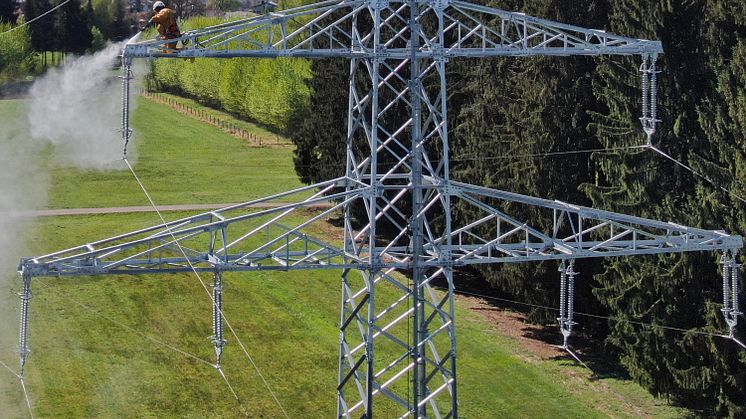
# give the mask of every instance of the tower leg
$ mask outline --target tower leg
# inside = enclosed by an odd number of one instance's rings
[[[368,381],[373,373],[366,372],[371,368],[373,354],[371,350],[373,338],[368,318],[371,312],[370,298],[373,278],[362,272],[364,286],[360,287],[353,284],[351,276],[357,272],[347,269],[342,276],[342,297],[340,321],[340,339],[337,418],[360,418],[360,413],[352,414],[357,410],[364,410],[363,417],[369,417],[372,406],[370,402],[372,395],[373,389],[368,387]]]
[[[19,295],[21,299],[20,327],[19,334],[19,343],[20,365],[19,377],[23,379],[24,369],[30,350],[28,346],[28,331],[29,309],[29,304],[32,297],[31,288],[31,276],[25,272],[22,274],[23,288]]]
[[[213,300],[212,312],[213,322],[213,334],[210,338],[213,342],[215,348],[216,358],[216,368],[220,369],[223,349],[227,342],[224,338],[223,300],[223,279],[221,271],[215,271],[213,275],[213,290],[212,294]]]

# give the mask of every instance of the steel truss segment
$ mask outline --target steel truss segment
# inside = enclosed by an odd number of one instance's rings
[[[336,57],[377,59],[384,58],[406,59],[410,57],[440,59],[460,57],[513,56],[543,55],[556,56],[579,55],[655,55],[663,53],[661,42],[620,36],[601,31],[561,23],[462,1],[445,1],[412,2],[396,1],[326,1],[187,32],[176,40],[185,44],[174,51],[164,45],[175,40],[150,40],[126,45],[123,53],[125,57],[193,58],[198,57],[226,58],[243,57],[300,57],[313,58]],[[355,25],[359,12],[367,11],[370,18],[391,34],[377,43],[371,33],[359,34]],[[424,24],[408,25],[412,5],[417,5],[414,21],[442,20],[442,32],[428,30]],[[412,30],[418,39],[418,46],[415,50],[405,43],[410,41]]]
[[[340,371],[338,409],[338,417],[358,417],[370,407],[369,400],[375,399],[376,415],[391,417],[407,416],[419,407],[427,407],[433,417],[452,417],[452,399],[455,395],[455,366],[453,301],[449,293],[434,290],[432,282],[445,283],[452,272],[440,269],[431,272],[427,283],[418,288],[405,276],[393,268],[383,271],[363,272],[359,280],[354,281],[350,271],[343,276],[343,303],[340,340]],[[426,387],[426,393],[416,404],[407,394],[412,377],[418,367],[423,375],[422,381]],[[423,315],[417,327],[411,324],[417,310]],[[418,294],[417,304],[412,303]],[[416,340],[417,330],[421,336]]]
[[[615,55],[663,54],[662,42],[631,38],[613,34],[600,30],[589,29],[525,15],[521,13],[511,12],[463,1],[451,1],[451,8],[446,10],[449,32],[455,34],[456,41],[447,49],[458,49],[475,41],[480,48],[466,48],[485,51],[481,54],[464,51],[464,55],[489,56],[494,55]],[[498,22],[491,23],[492,18]]]
[[[372,23],[370,33],[355,33],[361,37],[352,43],[374,51],[373,55],[352,60],[350,79],[347,173],[369,187],[364,197],[366,224],[357,230],[346,221],[346,243],[368,256],[369,266],[361,271],[362,280],[353,283],[348,272],[344,277],[348,297],[343,299],[340,334],[340,385],[338,389],[338,417],[371,417],[374,408],[377,416],[457,417],[455,366],[455,336],[451,293],[436,293],[432,287],[436,280],[442,285],[452,280],[452,270],[425,264],[424,243],[443,234],[441,226],[434,232],[427,215],[448,208],[424,180],[428,178],[448,179],[447,165],[439,153],[447,148],[445,93],[445,61],[419,54],[420,46],[433,42],[417,21],[433,11],[426,3],[377,2],[369,7],[366,16]],[[423,80],[432,77],[437,81],[434,87],[424,87]],[[401,56],[390,52],[403,48],[409,51]],[[386,241],[379,239],[382,228],[388,231]],[[442,35],[435,40],[442,45]]]
[[[631,255],[740,249],[743,244],[742,238],[719,231],[701,229],[579,206],[456,182],[451,182],[450,190],[454,199],[462,200],[478,210],[472,221],[453,229],[450,237],[440,237],[426,246],[433,263],[437,263],[437,253],[442,250],[447,238],[453,242],[450,248],[455,265],[461,265],[506,262],[521,262],[531,260],[570,259]],[[506,213],[500,205],[506,202],[512,202],[511,208],[523,208],[532,212],[541,211],[553,222],[550,232],[537,227],[532,227],[531,220],[521,220]]]
[[[327,269],[361,266],[365,262],[359,253],[347,253],[338,245],[316,237],[319,232],[313,229],[326,217],[351,203],[365,193],[366,189],[353,179],[340,178],[262,199],[251,201],[150,227],[42,256],[22,260],[18,270],[29,276],[104,274],[138,274],[162,272],[216,271]],[[316,209],[314,216],[299,215],[299,210]],[[295,202],[289,200],[300,196],[304,198]],[[346,192],[340,188],[350,185]]]

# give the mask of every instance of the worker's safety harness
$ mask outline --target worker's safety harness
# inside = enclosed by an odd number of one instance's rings
[[[168,27],[165,32],[164,37],[166,39],[172,39],[180,37],[181,35],[178,25],[174,23]]]

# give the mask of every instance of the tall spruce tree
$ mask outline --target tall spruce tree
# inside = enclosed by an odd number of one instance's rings
[[[77,54],[83,54],[91,45],[92,37],[91,32],[91,28],[86,11],[82,9],[79,0],[71,0],[57,11],[54,20],[54,26],[60,48],[64,52],[69,52]]]
[[[323,59],[312,61],[312,73],[320,76],[312,77],[308,82],[311,89],[311,108],[299,108],[299,113],[291,118],[289,131],[296,146],[294,161],[296,171],[304,183],[314,183],[344,175],[344,164],[346,157],[347,116],[349,63],[342,59]]]
[[[745,3],[713,0],[675,2],[631,0],[606,1],[506,0],[494,5],[588,27],[596,27],[625,35],[663,40],[665,54],[659,58],[659,114],[663,120],[653,143],[714,181],[714,185],[649,150],[619,151],[548,158],[523,157],[527,154],[644,144],[645,138],[639,125],[640,93],[639,59],[606,58],[457,60],[449,64],[449,103],[453,176],[456,180],[598,207],[603,209],[708,228],[726,227],[734,233],[746,233],[746,205],[721,190],[721,186],[746,195],[746,107],[746,9]],[[654,393],[712,416],[745,416],[746,353],[727,340],[694,332],[683,335],[655,327],[639,327],[634,321],[719,333],[725,330],[719,305],[722,289],[714,258],[710,253],[609,259],[599,266],[582,261],[579,302],[584,311],[608,311],[613,317],[607,343],[621,353],[621,361],[632,377]],[[347,68],[321,61],[314,64],[312,110],[296,133],[296,168],[306,182],[331,178],[324,170],[343,161],[341,145],[345,134]],[[556,305],[556,268],[553,264],[534,265],[483,267],[479,272],[499,290],[525,302]],[[530,209],[508,206],[504,209],[523,218],[537,219]],[[469,207],[454,207],[454,224],[469,218]],[[552,220],[538,218],[537,224],[546,228]]]
[[[346,158],[347,130],[347,107],[349,99],[350,75],[350,63],[345,60],[324,59],[313,62],[312,70],[315,75],[308,83],[311,89],[310,110],[294,117],[289,125],[292,140],[296,144],[295,159],[296,170],[304,181],[315,182],[330,179],[344,174]],[[400,101],[389,109],[377,119],[382,126],[395,127],[402,126],[409,117],[409,110],[404,108],[404,103]],[[351,151],[359,162],[363,161],[369,153],[368,140],[360,129],[356,129],[350,141]],[[356,86],[359,92],[369,92],[371,81],[365,66],[361,64],[357,68]],[[384,150],[378,157],[378,169],[381,173],[394,164],[394,158]],[[393,102],[396,95],[394,89],[379,89],[379,102],[384,103]],[[357,20],[359,31],[364,32],[373,25],[370,15],[360,15]],[[403,214],[411,213],[411,202],[408,196],[398,200],[396,205]],[[352,208],[353,214],[361,219],[367,219],[364,207],[360,205]],[[389,220],[385,218],[379,222],[378,231],[384,235],[389,228]],[[380,70],[382,79],[386,77],[386,71],[394,71],[381,65]],[[398,39],[392,47],[405,47],[405,40]],[[317,41],[319,47],[324,47],[326,40],[322,37]],[[331,22],[340,17],[333,14],[326,21]],[[396,149],[400,155],[405,155],[409,150]],[[370,112],[369,104],[359,112]],[[397,148],[396,144],[388,148]]]
[[[56,50],[57,46],[56,38],[54,32],[54,22],[50,15],[30,23],[31,40],[34,50],[39,51],[52,51]],[[25,3],[24,13],[27,22],[48,11],[53,7],[53,3],[49,0],[27,0]]]
[[[722,333],[724,326],[717,306],[722,290],[713,255],[684,255],[610,260],[605,263],[606,271],[598,277],[601,284],[595,293],[619,321],[612,322],[608,342],[622,351],[622,361],[633,377],[656,395],[665,396],[686,406],[704,410],[708,415],[739,416],[746,414],[743,409],[744,355],[738,353],[734,343],[693,333],[683,337],[657,328],[631,327],[630,320]],[[644,37],[660,38],[666,53],[658,60],[661,68],[659,102],[663,123],[654,139],[655,144],[725,187],[736,186],[735,182],[728,181],[728,173],[738,173],[744,147],[736,145],[724,111],[728,107],[718,86],[719,72],[718,65],[733,47],[717,39],[724,27],[734,28],[734,10],[729,10],[728,22],[706,18],[716,11],[724,19],[723,4],[715,1],[693,2],[648,2],[625,0],[612,3],[610,16],[612,31]],[[650,151],[594,157],[600,173],[598,180],[584,189],[596,206],[653,218],[672,219],[684,224],[709,228],[727,226],[733,232],[743,231],[742,210],[734,210],[733,201],[713,185]],[[600,64],[595,86],[597,93],[608,109],[595,115],[594,130],[604,146],[642,143],[644,139],[635,117],[640,111],[638,96],[639,77],[609,59]],[[732,45],[738,35],[729,38]]]
[[[457,116],[453,137],[454,179],[519,193],[582,204],[590,202],[578,187],[592,177],[588,154],[572,154],[550,158],[527,155],[597,148],[598,144],[587,128],[589,121],[588,110],[597,107],[591,83],[595,60],[587,58],[563,58],[539,57],[535,58],[501,58],[464,62],[456,69],[459,73],[456,97],[465,99],[459,103],[450,103]],[[556,263],[536,264],[509,264],[479,267],[479,272],[500,291],[523,301],[541,305],[555,305],[558,298]],[[544,0],[528,2],[519,1],[501,2],[498,6],[587,27],[604,27],[606,2],[572,2]],[[597,268],[595,261],[583,261],[579,269],[583,275],[578,283],[578,299],[584,310],[596,311],[588,284]],[[527,219],[546,230],[551,228],[552,220],[535,209],[504,203],[505,210],[520,219]],[[455,208],[457,221],[468,219],[470,210],[467,205]],[[531,314],[534,320],[546,320],[555,314],[541,310]]]

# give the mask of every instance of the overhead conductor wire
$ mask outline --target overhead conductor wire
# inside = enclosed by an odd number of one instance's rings
[[[7,364],[0,360],[0,365],[1,365],[6,368],[9,372],[17,377],[19,377],[19,374],[15,372],[12,368],[7,365]]]
[[[31,419],[35,418],[34,417],[33,412],[31,405],[29,394],[26,387],[24,380],[22,377],[18,377],[20,378],[20,382],[24,393],[25,398],[29,411],[29,412]]]
[[[649,145],[644,146],[652,150],[683,168],[687,170],[696,176],[701,178],[717,188],[739,200],[743,203],[746,203],[746,199],[729,189],[719,185],[707,177],[680,161],[674,158],[660,149],[650,143]]]
[[[1,35],[9,33],[30,24],[31,23],[37,20],[58,9],[66,4],[72,0],[65,0],[65,1],[52,8],[46,12],[24,23],[1,33],[0,34]]]
[[[34,417],[29,395],[23,378],[5,363],[2,361],[0,361],[0,364],[13,374],[17,378],[19,378],[24,394],[27,406],[28,406],[30,417],[33,419]]]
[[[585,317],[622,322],[634,325],[659,329],[676,332],[684,334],[693,334],[711,337],[715,337],[727,339],[732,339],[727,335],[702,331],[694,329],[688,329],[671,326],[662,325],[639,321],[623,319],[613,317],[580,312],[575,311],[575,314]],[[509,303],[528,307],[544,309],[558,312],[559,308],[529,303],[467,291],[457,290],[456,293],[459,294],[477,297]],[[742,347],[744,343],[738,342]]]
[[[454,162],[478,161],[557,156],[601,152],[608,152],[639,149],[650,149],[692,173],[746,204],[746,199],[726,188],[718,185],[710,179],[651,144],[616,147],[587,149],[515,155],[453,159]],[[746,345],[735,338],[727,335],[705,332],[692,329],[686,329],[631,320],[625,320],[586,313],[576,312],[577,315],[608,320],[621,321],[645,327],[656,328],[684,333],[689,333],[724,338],[735,341],[740,346],[746,348]],[[284,409],[228,321],[223,314],[226,323],[247,357],[261,378],[270,393],[287,418],[288,416]],[[458,291],[458,293],[470,295],[556,311],[557,308],[531,304],[463,291]],[[167,224],[144,186],[134,171],[128,160],[124,158],[125,162],[163,223]],[[212,295],[189,259],[178,241],[169,229],[170,234],[205,290],[212,300]],[[581,363],[585,365],[575,354],[568,350],[571,356]],[[220,372],[227,384],[235,396],[236,396],[222,371]],[[298,167],[312,167],[311,164]]]
[[[217,307],[211,293],[204,282],[171,229],[167,228],[169,233],[195,275],[215,306],[222,316],[226,324],[247,358],[259,376],[264,385],[282,412],[285,417],[289,419],[289,416],[286,411],[248,351],[221,309]],[[165,228],[167,223],[148,192],[126,157],[122,159],[127,166],[162,222]],[[221,370],[221,374],[233,393],[240,405],[240,400],[228,382]]]
[[[98,312],[90,306],[87,305],[67,295],[64,296],[55,289],[48,285],[43,283],[42,287],[47,290],[51,291],[59,296],[64,298],[95,314],[97,316],[105,319],[116,325],[121,327],[132,333],[140,336],[152,342],[172,350],[185,356],[210,366],[215,367],[212,363],[161,340],[148,335],[137,330],[108,316]]]

